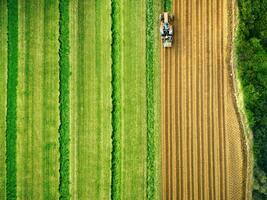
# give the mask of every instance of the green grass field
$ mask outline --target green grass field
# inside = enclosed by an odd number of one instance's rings
[[[160,79],[158,27],[158,15],[163,5],[162,1],[150,0],[124,1],[120,0],[37,0],[0,0],[0,114],[0,199],[134,199],[160,199]]]

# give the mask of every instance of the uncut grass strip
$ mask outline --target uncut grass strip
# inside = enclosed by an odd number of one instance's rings
[[[17,114],[16,107],[17,92],[16,89],[17,85],[18,67],[18,4],[17,0],[9,0],[8,3],[8,71],[7,76],[8,74],[7,81],[7,105],[6,128],[6,190],[8,199],[16,199],[16,128],[17,130],[16,123]]]
[[[0,199],[6,199],[6,161],[5,163],[6,157],[6,133],[5,135],[6,127],[6,107],[7,95],[6,97],[7,89],[6,85],[7,83],[7,1],[5,0],[0,0],[0,11],[1,9],[0,16],[0,95],[0,114],[1,112],[0,119]]]
[[[69,184],[69,175],[70,177],[69,170],[69,147],[70,139],[69,132],[70,128],[69,123],[70,118],[69,111],[69,78],[70,74],[69,53],[69,0],[59,0],[59,14],[60,12],[59,21],[59,40],[60,44],[59,55],[59,63],[60,69],[59,80],[59,89],[60,93],[59,98],[60,119],[59,136],[59,141],[60,163],[60,176],[59,187],[60,199],[70,199]]]
[[[120,120],[121,114],[121,46],[122,46],[120,29],[121,25],[121,0],[112,0],[111,5],[111,15],[112,23],[111,27],[112,35],[112,43],[111,47],[112,53],[112,82],[111,80],[112,86],[112,96],[111,94],[112,102],[112,149],[111,172],[112,173],[111,180],[111,199],[121,199],[121,140],[120,142],[121,136],[121,118]]]
[[[155,175],[156,171],[155,154],[156,153],[155,148],[155,112],[154,108],[155,100],[155,84],[154,86],[155,81],[154,60],[154,29],[155,25],[154,18],[154,0],[146,0],[146,24],[147,22],[146,29],[146,88],[147,110],[147,199],[155,199]]]

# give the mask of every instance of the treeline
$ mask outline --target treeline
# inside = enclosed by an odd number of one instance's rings
[[[238,77],[240,81],[244,97],[245,112],[251,129],[253,133],[254,168],[254,176],[253,199],[267,199],[267,185],[266,181],[267,167],[267,1],[261,0],[238,0],[239,14],[239,23],[236,42],[237,65]]]

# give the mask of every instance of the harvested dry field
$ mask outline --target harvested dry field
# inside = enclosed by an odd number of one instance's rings
[[[161,49],[162,79],[161,77],[162,93],[162,194],[163,199],[178,199],[188,200],[193,199],[200,200],[217,199],[226,200],[230,199],[237,200],[243,200],[247,198],[246,192],[247,188],[246,180],[247,176],[247,157],[242,128],[239,122],[239,116],[236,108],[231,73],[231,49],[235,11],[235,4],[230,0],[173,0],[174,24],[175,28],[174,47],[170,49]]]

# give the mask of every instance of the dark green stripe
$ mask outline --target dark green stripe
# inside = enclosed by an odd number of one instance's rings
[[[121,0],[113,0],[111,5],[112,9],[111,13],[112,23],[111,27],[112,35],[112,161],[111,170],[112,174],[111,183],[111,200],[117,200],[121,198],[121,168],[120,170],[121,164],[121,34],[120,30],[121,24]]]
[[[60,183],[59,185],[60,199],[70,199],[69,184],[69,175],[70,177],[69,168],[69,148],[70,138],[69,134],[70,130],[70,125],[69,102],[69,78],[70,74],[69,53],[69,0],[60,0],[59,7],[60,16],[59,27],[59,33],[60,33],[59,37],[60,47],[59,51],[60,81],[60,94],[59,98],[60,108],[60,125],[59,129],[60,159]]]
[[[17,115],[16,110],[16,106],[17,90],[16,92],[18,73],[18,4],[17,0],[8,0],[8,67],[7,90],[7,107],[6,130],[6,171],[7,169],[6,177],[7,175],[6,181],[7,199],[16,199],[16,130],[17,132],[16,121]]]

